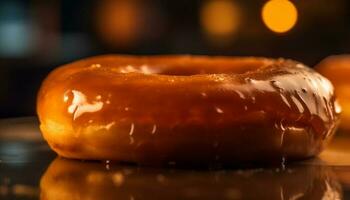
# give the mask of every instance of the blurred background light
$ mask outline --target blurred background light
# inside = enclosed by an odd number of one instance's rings
[[[205,2],[204,2],[200,10],[200,21],[202,28],[206,34],[210,37],[221,38],[225,38],[232,37],[238,30],[239,26],[241,22],[241,12],[240,8],[234,1],[230,0],[210,0]]]
[[[241,0],[178,0],[174,1],[156,0],[51,0],[47,1],[39,0],[0,0],[0,117],[12,117],[30,115],[35,115],[36,94],[42,81],[49,72],[60,65],[85,57],[103,54],[195,54],[212,55],[280,57],[291,58],[312,66],[328,55],[346,53],[350,53],[350,0],[276,0],[253,1]],[[281,33],[288,33],[280,37]]]
[[[0,57],[17,57],[24,56],[30,52],[32,47],[33,31],[30,20],[25,17],[26,13],[24,5],[15,1],[11,1],[5,0],[0,2]]]
[[[295,6],[291,1],[285,0],[270,0],[265,3],[262,9],[262,18],[264,23],[268,28],[274,32],[281,33],[287,32],[288,31],[294,27],[296,23],[298,18],[298,14],[297,10]]]
[[[98,8],[97,13],[97,30],[101,37],[104,42],[112,46],[120,47],[124,47],[132,45],[142,34],[141,26],[144,15],[144,11],[140,2],[136,0],[102,0]]]

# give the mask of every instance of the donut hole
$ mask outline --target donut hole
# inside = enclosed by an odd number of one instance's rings
[[[243,74],[252,71],[256,70],[268,64],[269,63],[265,61],[255,60],[245,60],[235,59],[233,60],[225,61],[221,61],[217,60],[211,61],[193,62],[177,64],[170,64],[165,67],[156,67],[155,74],[163,75],[180,76],[188,76],[204,74]]]

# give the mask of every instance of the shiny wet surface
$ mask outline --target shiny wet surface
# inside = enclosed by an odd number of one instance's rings
[[[319,158],[297,163],[286,163],[272,167],[260,167],[245,169],[221,169],[209,170],[148,168],[107,162],[85,162],[62,159],[55,155],[42,140],[38,128],[38,124],[35,118],[19,118],[0,121],[0,199],[119,199],[137,200],[142,199],[287,199],[350,199],[350,139],[343,134],[336,137],[330,146]]]
[[[249,57],[171,56],[148,56],[144,57],[132,56],[105,55],[85,59],[57,68],[45,79],[38,94],[37,109],[43,135],[53,150],[63,157],[96,160],[108,159],[139,163],[145,165],[173,163],[187,165],[214,163],[221,163],[235,166],[242,163],[250,162],[277,161],[284,159],[302,159],[317,155],[335,132],[341,110],[335,99],[332,83],[311,69],[295,61],[281,59],[277,60]]]

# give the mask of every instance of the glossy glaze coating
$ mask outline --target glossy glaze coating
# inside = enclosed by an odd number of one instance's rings
[[[330,56],[321,61],[316,67],[315,69],[320,73],[331,81],[335,88],[335,93],[338,99],[343,111],[341,116],[341,120],[340,127],[345,130],[350,130],[350,55],[337,55],[335,56]]]
[[[140,57],[107,55],[85,59],[61,67],[52,72],[44,82],[39,92],[37,109],[43,134],[49,144],[58,154],[68,158],[91,159],[108,159],[146,164],[203,164],[212,163],[235,164],[243,162],[274,161],[284,158],[291,159],[301,159],[316,155],[322,150],[336,129],[340,108],[335,101],[332,84],[325,78],[301,64],[290,60],[255,58],[187,56],[166,56]]]

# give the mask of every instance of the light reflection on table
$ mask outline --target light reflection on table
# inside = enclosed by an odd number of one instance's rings
[[[204,170],[192,170],[143,168],[110,164],[107,170],[104,163],[83,162],[57,158],[51,164],[48,169],[42,177],[40,185],[41,191],[41,199],[50,200],[66,199],[73,196],[77,199],[296,199],[300,198],[311,199],[340,199],[342,196],[342,189],[332,169],[324,166],[311,165],[303,166],[295,166],[284,169],[278,168],[273,168],[263,169],[263,168],[239,170],[216,170],[212,171]]]
[[[35,118],[21,118],[14,120],[0,121],[0,199],[43,199],[47,200],[68,199],[122,199],[258,199],[344,199],[350,198],[350,138],[345,134],[338,136],[318,158],[296,163],[286,163],[285,167],[277,167],[242,169],[231,169],[209,170],[147,168],[114,163],[92,162],[85,162],[62,159],[55,156],[41,139]]]

